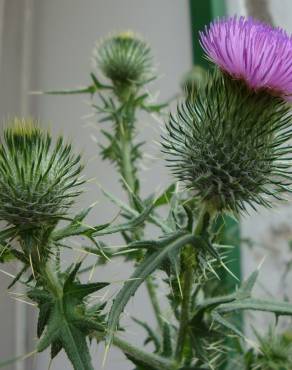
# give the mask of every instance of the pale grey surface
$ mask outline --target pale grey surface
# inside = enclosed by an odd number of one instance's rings
[[[22,88],[23,42],[24,12],[26,1],[11,0],[9,1],[0,0],[0,102],[0,112],[1,126],[4,119],[21,114],[22,108]],[[25,325],[26,323],[26,311],[23,303],[17,303],[12,295],[8,294],[7,289],[8,284],[12,281],[12,277],[10,277],[1,272],[0,279],[0,361],[5,359],[14,357],[16,352],[25,353],[26,335]],[[9,265],[1,266],[4,271],[15,274],[16,270],[15,263]],[[14,365],[6,366],[6,370],[17,369]],[[21,334],[16,333],[20,330]]]

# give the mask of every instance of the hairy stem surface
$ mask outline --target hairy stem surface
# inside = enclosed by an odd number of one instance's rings
[[[181,261],[182,269],[181,281],[182,283],[182,298],[180,315],[179,328],[175,355],[178,362],[182,361],[187,350],[187,346],[189,338],[189,334],[188,332],[190,316],[190,310],[192,294],[192,290],[194,282],[194,275],[196,267],[196,251],[193,245],[187,245],[184,249],[182,253],[182,263]],[[207,232],[209,226],[210,220],[210,214],[206,209],[202,209],[198,219],[196,227],[194,233],[195,236],[204,236]]]

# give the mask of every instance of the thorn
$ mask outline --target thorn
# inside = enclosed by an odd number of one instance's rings
[[[262,259],[257,267],[258,272],[259,271],[264,263],[266,259],[266,254]]]
[[[16,301],[27,304],[28,305],[30,305],[34,307],[37,307],[37,305],[31,302],[26,301],[19,298],[14,297],[16,298],[10,297]]]
[[[221,261],[220,263],[222,267],[232,276],[235,280],[240,281],[238,278],[239,277],[236,277],[230,269],[226,266],[222,260]]]
[[[37,246],[37,252],[39,261],[41,261],[40,253],[38,245]]]
[[[30,253],[29,258],[30,264],[32,272],[34,279],[36,278],[34,271],[34,270],[32,262],[32,257]]]
[[[0,272],[1,272],[6,275],[12,278],[16,278],[16,276],[12,274],[1,269],[0,268]]]
[[[8,242],[3,248],[1,251],[0,256],[1,257],[6,251],[9,247],[9,246]]]
[[[102,368],[106,367],[105,366],[106,361],[109,353],[110,347],[110,343],[107,343],[105,347],[105,350],[102,362]]]
[[[90,282],[92,280],[93,276],[94,273],[97,265],[97,260],[96,262],[93,266],[89,275],[88,282]]]
[[[34,355],[39,351],[35,350],[31,352],[26,354],[15,357],[11,359],[9,359],[5,361],[0,362],[0,368],[13,363],[17,361],[25,360],[26,359]]]
[[[49,362],[48,369],[49,370],[50,370],[53,362],[53,361],[52,357]]]
[[[137,248],[131,248],[133,249],[129,249],[120,251],[113,253],[113,255],[120,255],[134,252],[140,250]]]

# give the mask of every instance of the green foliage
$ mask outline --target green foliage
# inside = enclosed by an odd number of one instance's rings
[[[129,281],[126,282],[116,297],[110,311],[108,321],[108,335],[107,339],[108,343],[111,343],[113,336],[118,324],[119,318],[129,300],[135,293],[138,288],[149,275],[159,267],[165,258],[173,251],[177,251],[185,245],[191,242],[193,242],[194,236],[190,234],[185,234],[179,233],[168,238],[166,242],[162,240],[159,247],[156,252],[148,254],[132,275]]]
[[[186,100],[178,106],[176,116],[170,116],[163,144],[172,172],[190,188],[201,202],[206,202],[212,209],[240,211],[246,209],[246,203],[254,208],[258,205],[269,206],[270,202],[268,198],[280,199],[283,192],[288,191],[291,183],[290,169],[290,159],[287,155],[291,149],[287,142],[291,139],[291,116],[288,105],[283,101],[264,92],[253,92],[239,80],[232,80],[221,72],[215,71],[206,86],[202,86],[197,93],[188,92]]]
[[[271,329],[266,336],[257,335],[259,342],[259,352],[256,356],[251,368],[254,370],[258,369],[265,370],[284,370],[292,368],[292,346],[291,333],[284,333],[280,335],[275,333]]]
[[[39,316],[37,329],[37,333],[40,338],[36,349],[40,352],[51,346],[51,357],[54,358],[62,348],[65,350],[75,370],[89,370],[93,369],[88,348],[86,337],[92,332],[96,330],[104,332],[104,317],[101,312],[104,305],[98,305],[87,307],[85,299],[91,294],[107,286],[107,283],[95,283],[81,284],[76,277],[81,264],[79,263],[65,273],[56,275],[56,273],[47,269],[44,275],[45,280],[42,288],[36,287],[28,292],[28,297],[37,303],[39,308]]]
[[[99,44],[95,51],[96,63],[108,83],[101,81],[94,72],[90,74],[90,85],[80,89],[52,91],[48,94],[89,94],[92,100],[92,107],[105,125],[102,131],[105,141],[100,143],[102,157],[116,166],[123,187],[128,197],[128,204],[102,188],[103,195],[118,207],[119,213],[116,219],[99,225],[87,225],[86,218],[93,206],[86,208],[71,218],[68,213],[73,200],[80,192],[78,186],[82,184],[80,158],[72,154],[72,148],[59,139],[54,145],[49,134],[40,130],[35,122],[15,121],[14,126],[5,130],[0,151],[0,219],[7,223],[0,233],[0,262],[6,262],[16,257],[23,265],[9,286],[20,280],[28,289],[27,296],[39,307],[37,352],[50,348],[52,360],[63,348],[75,370],[93,370],[89,347],[93,338],[106,344],[106,354],[110,344],[118,346],[138,370],[231,370],[235,368],[230,353],[236,360],[236,368],[243,370],[288,370],[291,366],[291,340],[290,335],[259,337],[260,351],[244,348],[245,335],[235,318],[243,309],[274,313],[276,317],[283,315],[292,316],[292,303],[258,299],[251,294],[258,275],[258,269],[236,289],[225,291],[220,280],[222,270],[235,277],[227,267],[230,247],[228,241],[221,241],[222,222],[225,210],[239,212],[247,206],[270,205],[270,197],[280,198],[291,186],[290,162],[291,114],[286,103],[262,91],[256,93],[239,81],[232,80],[217,70],[211,77],[197,68],[185,78],[186,89],[183,103],[178,108],[176,116],[170,116],[163,144],[170,166],[178,179],[185,182],[189,191],[181,191],[179,184],[171,184],[158,196],[151,194],[143,198],[140,193],[139,174],[139,162],[143,155],[142,144],[136,140],[137,112],[160,113],[167,104],[153,104],[145,87],[154,78],[150,48],[146,43],[130,32],[110,37]],[[157,328],[138,318],[133,320],[146,331],[145,347],[149,342],[155,348],[151,351],[142,349],[122,339],[120,317],[130,300],[145,281],[157,321]],[[107,283],[93,282],[93,273],[99,264],[108,262],[117,256],[122,256],[134,264],[134,272],[113,299],[104,295],[103,303],[93,304],[90,295],[106,287]],[[84,260],[89,253],[96,259],[93,265],[80,269],[81,263],[71,266],[64,272],[62,266],[62,248],[74,249],[72,237],[79,237]],[[161,310],[155,271],[161,274],[167,290],[166,296],[169,307],[166,313]],[[125,240],[123,245],[113,246],[110,240],[105,242],[102,237],[118,234]],[[81,275],[90,270],[89,283],[81,283]],[[31,267],[32,272],[25,281],[23,276]],[[57,228],[59,219],[66,222]],[[146,236],[151,225],[151,236]]]

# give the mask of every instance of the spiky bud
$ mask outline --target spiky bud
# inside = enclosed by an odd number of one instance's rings
[[[200,86],[204,85],[207,81],[207,76],[208,78],[207,72],[204,68],[198,65],[196,65],[192,67],[192,69],[187,72],[183,77],[181,85],[182,89],[184,89],[186,93],[190,91],[194,92],[194,89],[198,89]]]
[[[95,53],[96,60],[99,67],[106,77],[113,81],[113,85],[139,85],[149,80],[152,76],[152,59],[150,51],[150,48],[147,43],[140,39],[133,32],[124,32],[105,39],[97,49]]]
[[[3,139],[0,148],[0,219],[17,227],[20,233],[28,230],[45,229],[51,227],[66,214],[74,199],[81,191],[77,188],[82,182],[79,177],[81,169],[80,157],[72,154],[71,146],[64,143],[62,138],[57,139],[56,144],[52,144],[52,139],[47,131],[42,131],[34,120],[21,120],[15,119],[4,131]]]
[[[178,107],[176,116],[171,116],[167,126],[167,134],[164,139],[164,151],[168,156],[169,164],[174,174],[188,186],[201,201],[205,202],[214,209],[219,210],[225,209],[234,211],[245,210],[248,203],[253,207],[258,204],[268,206],[272,197],[280,199],[282,193],[287,191],[292,179],[289,171],[292,148],[286,144],[291,137],[291,116],[287,103],[282,99],[271,95],[265,91],[252,91],[243,81],[235,80],[217,71],[205,86],[194,95],[188,92],[186,100]]]

